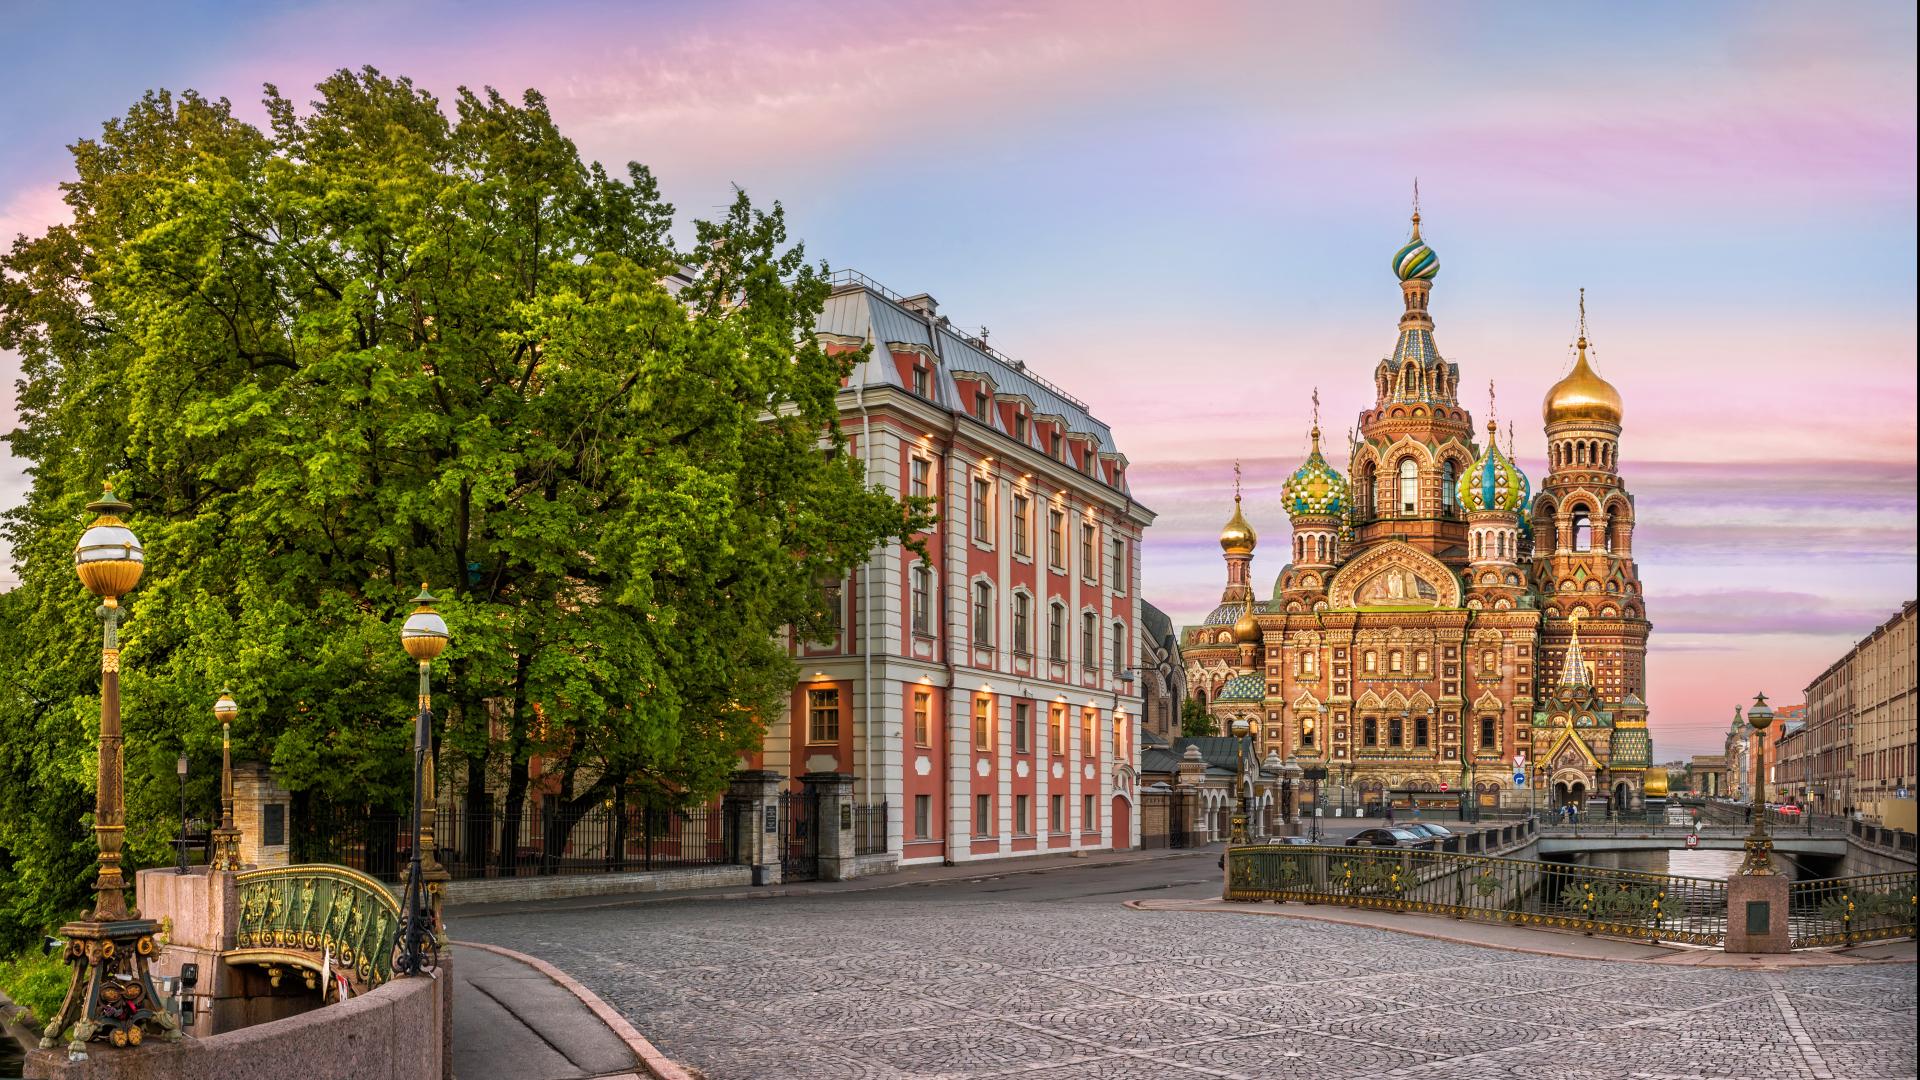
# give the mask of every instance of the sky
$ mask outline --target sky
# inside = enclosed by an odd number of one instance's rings
[[[1626,398],[1621,472],[1637,499],[1636,549],[1654,627],[1647,680],[1658,757],[1717,751],[1732,709],[1762,690],[1783,704],[1916,591],[1915,15],[1912,3],[1473,4],[813,2],[774,0],[599,4],[194,2],[93,7],[0,0],[15,48],[0,93],[0,238],[37,233],[64,216],[57,185],[72,173],[66,148],[155,86],[225,97],[256,121],[264,82],[296,99],[332,69],[371,65],[449,97],[457,87],[537,88],[588,158],[649,164],[685,219],[715,213],[738,183],[759,201],[780,200],[811,255],[906,293],[932,292],[944,312],[1090,403],[1128,456],[1134,495],[1160,514],[1145,543],[1145,594],[1182,624],[1216,604],[1225,573],[1215,538],[1230,509],[1233,461],[1246,469],[1249,518],[1267,541],[1254,575],[1271,581],[1287,544],[1278,486],[1304,456],[1312,388],[1335,432],[1371,402],[1371,367],[1393,347],[1401,299],[1388,259],[1405,238],[1413,180],[1419,180],[1424,234],[1442,262],[1431,303],[1441,353],[1461,366],[1464,402],[1484,424],[1489,380],[1535,486],[1545,471],[1539,400],[1571,363],[1578,289],[1586,288],[1594,365]],[[18,503],[28,485],[19,463],[0,456],[0,507]],[[0,425],[11,425],[16,359],[0,355]]]

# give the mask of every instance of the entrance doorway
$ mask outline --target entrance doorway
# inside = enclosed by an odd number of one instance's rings
[[[1123,797],[1116,795],[1112,801],[1112,827],[1111,846],[1115,851],[1123,850],[1132,845],[1132,836],[1130,815],[1131,803]]]
[[[1558,807],[1570,804],[1579,807],[1583,805],[1586,795],[1586,786],[1584,782],[1578,781],[1555,781],[1554,786],[1554,805]]]

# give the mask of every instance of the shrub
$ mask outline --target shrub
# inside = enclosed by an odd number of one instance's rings
[[[35,949],[23,952],[9,960],[0,960],[0,990],[16,1004],[27,1007],[34,1019],[31,1028],[38,1031],[56,1014],[67,991],[70,977],[69,969],[58,953],[43,955]]]

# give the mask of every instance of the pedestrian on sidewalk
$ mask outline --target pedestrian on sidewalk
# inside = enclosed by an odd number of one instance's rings
[[[1395,820],[1393,802],[1389,798],[1385,804],[1385,820],[1388,825],[1392,825]]]

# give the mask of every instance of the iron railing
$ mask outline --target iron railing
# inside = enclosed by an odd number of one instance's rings
[[[855,805],[853,814],[855,855],[885,854],[888,850],[888,804],[884,800],[877,803]]]
[[[1916,854],[1916,835],[1910,831],[1885,828],[1860,821],[1853,821],[1848,824],[1851,835],[1863,844],[1909,855]]]
[[[1846,945],[1875,940],[1916,936],[1916,912],[1920,910],[1920,877],[1913,873],[1896,873],[1791,882],[1789,886],[1789,941],[1792,948]]]
[[[504,811],[467,812],[457,804],[442,805],[436,816],[435,855],[454,880],[502,877],[619,873],[730,863],[732,820],[716,806],[681,807],[601,804],[571,815],[530,800],[511,827]],[[325,862],[346,866],[389,883],[403,879],[410,856],[409,816],[403,813],[333,805],[312,806],[294,834],[296,861]]]
[[[1648,940],[1715,946],[1724,942],[1726,923],[1726,882],[1558,863],[1416,850],[1261,845],[1229,848],[1225,898],[1234,901],[1287,901],[1434,914]]]

